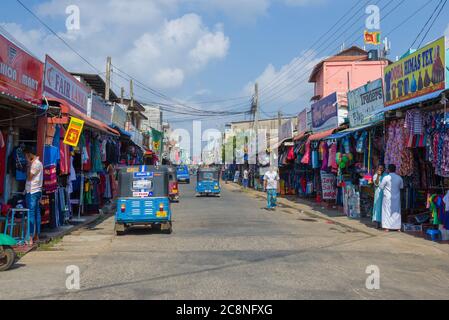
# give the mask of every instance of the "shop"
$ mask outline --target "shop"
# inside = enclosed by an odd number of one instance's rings
[[[0,123],[0,190],[1,200],[0,229],[2,233],[6,219],[12,208],[26,208],[26,203],[24,195],[27,169],[27,161],[23,151],[26,146],[36,150],[38,132],[37,127],[39,117],[44,116],[47,110],[41,106],[42,102],[42,87],[43,63],[0,35]],[[20,230],[14,230],[14,235],[20,234]]]
[[[445,47],[445,39],[442,38],[407,56],[388,67],[385,72],[386,108],[386,126],[385,164],[396,164],[398,174],[404,179],[404,186],[401,203],[402,207],[402,221],[404,230],[419,232],[426,236],[449,240],[449,209],[449,118],[447,110],[447,61],[448,53]],[[400,72],[406,66],[417,59],[423,59],[431,57],[428,63],[420,65],[418,69],[407,73]]]

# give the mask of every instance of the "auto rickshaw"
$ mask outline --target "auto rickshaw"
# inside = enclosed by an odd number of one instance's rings
[[[197,172],[197,183],[196,190],[197,196],[201,196],[205,195],[207,196],[211,195],[220,196],[221,192],[219,172],[216,168],[200,168]]]
[[[171,202],[179,202],[179,189],[177,177],[177,171],[175,167],[171,166],[167,166],[168,171],[169,175],[169,197]]]
[[[13,247],[17,245],[17,241],[11,237],[7,235],[3,234],[0,234],[0,271],[5,271],[11,268],[14,264],[16,260],[16,255],[14,250]]]
[[[157,228],[169,234],[172,234],[172,215],[168,192],[169,178],[169,173],[167,167],[155,166],[136,166],[122,168],[119,172],[119,196],[117,202],[117,209],[115,219],[115,230],[117,235],[121,235],[125,233],[128,228],[135,226],[149,226],[153,228]]]
[[[190,173],[189,169],[187,165],[182,165],[177,167],[177,179],[179,183],[183,183],[190,184]]]

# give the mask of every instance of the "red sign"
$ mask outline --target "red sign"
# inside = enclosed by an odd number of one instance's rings
[[[0,35],[0,91],[1,91],[32,103],[40,105],[42,97],[43,63],[33,57],[4,37]]]

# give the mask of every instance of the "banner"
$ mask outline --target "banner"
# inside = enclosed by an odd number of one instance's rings
[[[286,139],[292,138],[293,134],[293,125],[291,119],[290,119],[285,122],[282,123],[280,128],[279,131],[279,136],[278,138],[280,143]]]
[[[160,156],[162,154],[163,146],[163,133],[157,130],[152,128],[151,130],[152,142],[152,146],[153,152]]]
[[[307,108],[300,112],[298,116],[298,120],[297,131],[299,135],[301,135],[311,130],[310,125],[308,120],[309,114],[307,113],[310,113],[308,109]]]
[[[91,104],[91,113],[90,115],[92,118],[102,122],[105,124],[110,125],[112,122],[112,106],[108,105],[106,101],[100,97],[92,93],[90,98]]]
[[[8,94],[29,102],[40,105],[42,100],[42,89],[43,63],[41,62],[24,51],[4,37],[0,35],[0,91],[4,92]]]
[[[322,171],[321,174],[322,195],[322,200],[335,200],[338,198],[337,197],[336,176],[334,174],[330,174]]]
[[[62,99],[83,113],[87,115],[88,97],[89,99],[90,90],[51,58],[47,55],[46,57],[44,79],[44,96]]]
[[[384,119],[384,114],[378,114],[377,111],[384,109],[384,100],[382,84],[382,78],[369,83],[352,91],[348,92],[348,102],[350,127],[353,128],[378,122]]]
[[[413,103],[424,101],[427,99],[429,94],[446,89],[446,57],[445,38],[443,37],[418,50],[385,68],[385,106],[391,106],[402,102],[409,101]]]
[[[125,112],[126,106],[122,106],[118,104],[113,105],[112,118],[112,123],[121,129],[125,130],[125,128],[127,120],[128,115],[126,111]]]
[[[314,132],[318,132],[325,131],[330,129],[337,128],[339,124],[339,119],[337,101],[337,93],[333,93],[312,105],[312,128]]]
[[[74,147],[77,147],[79,142],[84,125],[84,121],[76,118],[72,117],[63,142],[67,145]]]

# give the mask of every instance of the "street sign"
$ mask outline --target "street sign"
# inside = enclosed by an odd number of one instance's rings
[[[67,131],[64,140],[64,144],[66,144],[70,146],[75,147],[78,145],[79,141],[84,125],[84,121],[76,118],[72,117]]]

